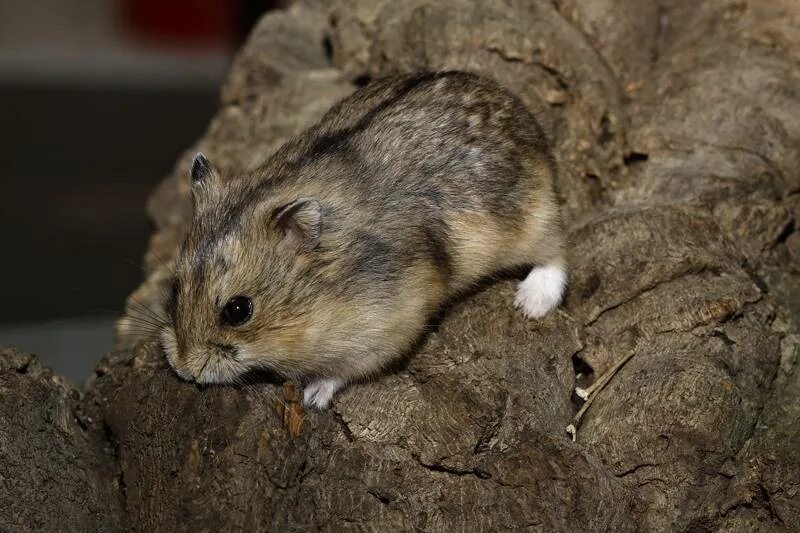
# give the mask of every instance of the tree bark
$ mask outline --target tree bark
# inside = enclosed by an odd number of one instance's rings
[[[265,382],[245,388],[199,388],[180,381],[168,368],[156,340],[125,317],[119,324],[119,348],[103,360],[81,398],[17,352],[1,352],[0,521],[18,528],[173,530],[201,529],[542,530],[634,531],[639,530],[784,531],[800,524],[800,271],[800,5],[796,1],[578,0],[481,2],[462,0],[339,0],[327,5],[301,2],[263,18],[240,53],[223,88],[220,109],[203,136],[153,194],[148,209],[156,227],[146,258],[147,278],[128,301],[131,317],[145,305],[158,312],[170,278],[170,263],[189,221],[188,170],[192,154],[200,149],[229,173],[256,167],[284,141],[318,119],[333,103],[372,78],[413,70],[466,69],[492,76],[516,93],[539,116],[552,141],[559,167],[558,183],[571,244],[571,281],[563,309],[540,321],[527,321],[511,308],[514,280],[500,281],[454,304],[403,367],[373,382],[348,388],[326,412],[302,413],[292,389]],[[628,355],[629,359],[596,396],[579,422],[574,387],[592,382]],[[578,427],[575,443],[564,429],[573,422]]]

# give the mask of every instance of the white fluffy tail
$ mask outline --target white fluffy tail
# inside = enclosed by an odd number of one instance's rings
[[[558,265],[545,265],[533,268],[524,280],[519,284],[514,303],[515,307],[520,308],[526,317],[538,319],[544,316],[558,306],[561,301],[567,281],[567,275],[565,269]]]

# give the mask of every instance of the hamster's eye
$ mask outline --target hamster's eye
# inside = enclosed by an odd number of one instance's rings
[[[251,299],[245,296],[235,296],[228,301],[221,313],[221,319],[223,324],[230,326],[237,326],[246,322],[251,318],[253,306]]]

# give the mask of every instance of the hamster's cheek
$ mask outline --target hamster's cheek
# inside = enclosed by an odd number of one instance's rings
[[[237,360],[240,364],[243,373],[250,371],[263,371],[276,372],[280,374],[284,374],[286,370],[285,365],[281,359],[275,355],[277,354],[276,348],[259,343],[246,346],[239,346]]]
[[[186,379],[182,372],[177,365],[177,341],[173,328],[164,328],[161,333],[160,337],[161,345],[167,360],[171,367],[182,377]]]
[[[169,327],[166,327],[161,330],[160,339],[162,348],[169,359],[170,358],[174,358],[177,352],[177,341],[175,333],[173,328]]]
[[[181,367],[182,366],[178,363],[177,342],[175,333],[173,329],[169,327],[162,329],[160,337],[161,345],[166,357],[168,363],[178,376],[185,380],[191,381],[192,377],[190,373]]]
[[[225,385],[232,384],[241,373],[231,362],[223,358],[214,356],[210,356],[207,361],[203,364],[202,370],[196,378],[197,382],[203,384],[214,384]]]
[[[251,345],[241,344],[237,346],[237,355],[236,360],[242,365],[248,369],[252,369],[256,367],[258,362],[258,351]]]

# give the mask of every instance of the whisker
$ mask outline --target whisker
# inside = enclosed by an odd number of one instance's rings
[[[153,321],[147,318],[134,315],[130,315],[122,319],[121,324],[125,325],[130,324],[152,326],[158,329],[162,328],[168,324],[161,323]]]
[[[116,337],[121,340],[128,339],[135,337],[143,338],[155,337],[159,335],[161,330],[156,328],[135,326],[129,327],[116,332]]]
[[[159,334],[161,330],[157,329],[138,327],[131,327],[119,332],[118,331],[118,335],[128,335],[133,333],[138,334],[150,334],[155,335]]]
[[[155,337],[158,333],[158,331],[150,330],[133,329],[126,331],[119,334],[117,336],[119,340],[123,340],[135,338],[143,338]]]
[[[155,321],[159,323],[167,323],[168,319],[157,312],[148,306],[130,296],[131,309],[146,316]]]
[[[170,324],[157,322],[143,317],[135,316],[129,316],[122,320],[118,323],[123,326],[131,325],[135,325],[146,326],[151,327],[155,329],[162,329]]]
[[[136,343],[140,341],[145,341],[156,340],[159,338],[155,332],[129,332],[131,333],[126,333],[117,337],[116,341],[126,343]]]
[[[129,298],[131,303],[134,304],[144,311],[150,314],[155,317],[163,318],[161,314],[157,311],[142,301],[135,298],[131,296]]]
[[[122,317],[117,323],[130,323],[128,322],[145,323],[151,325],[163,326],[164,323],[155,320],[147,316],[136,314],[129,314]]]

